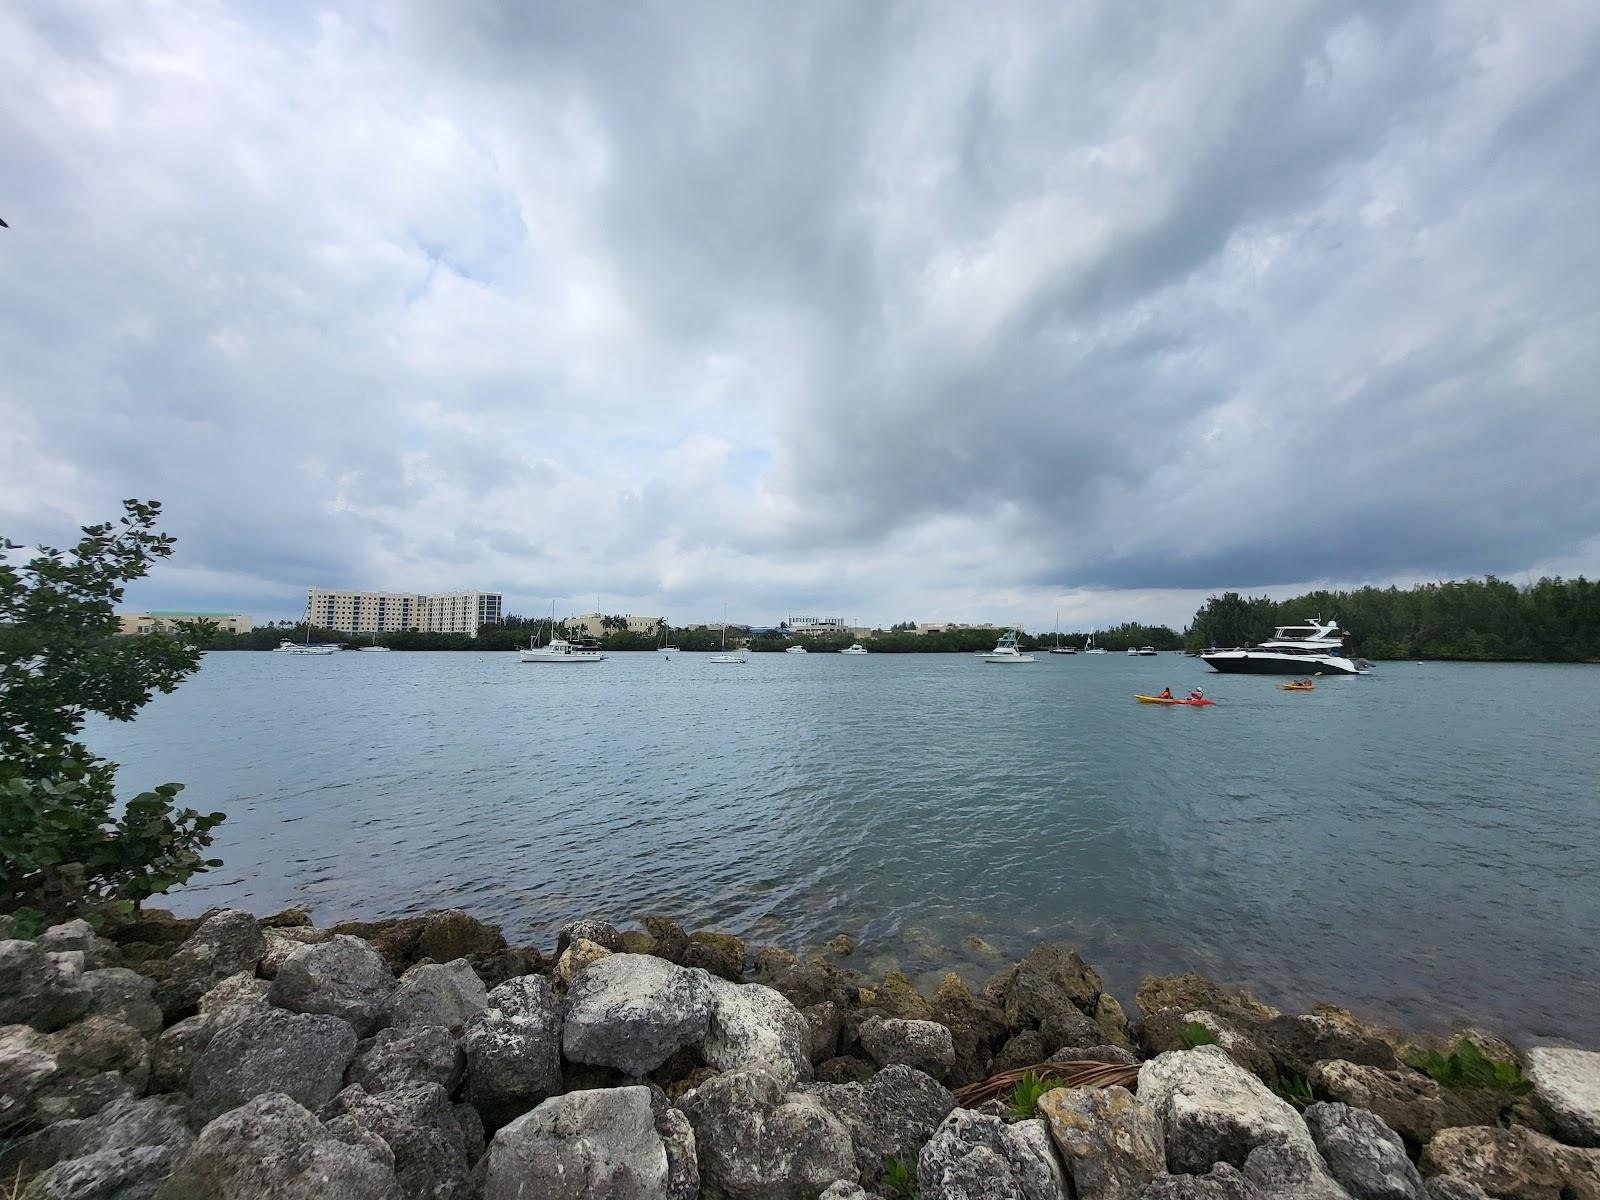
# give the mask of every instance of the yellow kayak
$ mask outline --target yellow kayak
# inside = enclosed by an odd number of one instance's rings
[[[1139,703],[1154,704],[1203,706],[1215,704],[1214,700],[1208,699],[1168,698],[1135,694],[1135,698]]]
[[[1291,691],[1307,691],[1314,690],[1314,685],[1308,684],[1281,684],[1277,686],[1282,690]]]

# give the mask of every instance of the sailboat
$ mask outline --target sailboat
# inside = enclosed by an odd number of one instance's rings
[[[1087,639],[1083,653],[1094,655],[1103,655],[1109,652],[1103,648],[1095,646],[1093,642],[1093,638],[1091,634]]]
[[[530,638],[530,647],[520,651],[520,661],[526,663],[538,662],[545,663],[588,663],[604,661],[607,656],[598,650],[578,645],[554,637],[553,601],[550,618],[550,639],[544,647],[536,645],[536,634]]]
[[[358,651],[367,653],[386,652],[391,652],[391,648],[386,646],[380,646],[376,644],[376,632],[372,632],[372,644],[366,647],[358,647]]]
[[[662,644],[655,649],[657,653],[667,654],[678,653],[679,649],[677,647],[667,644],[668,628],[663,620],[661,628],[662,638]]]
[[[1048,653],[1055,655],[1075,655],[1077,650],[1069,646],[1065,647],[1060,644],[1059,624],[1059,611],[1056,616],[1055,637],[1055,645],[1048,649]]]
[[[310,642],[311,622],[308,618],[306,625],[306,635],[303,644],[297,644],[287,639],[282,640],[273,652],[297,655],[306,655],[325,656],[334,654],[339,648],[338,646],[318,644],[314,646]]]
[[[748,659],[740,652],[730,653],[726,652],[726,633],[727,619],[725,606],[724,615],[721,627],[721,652],[711,658],[710,662],[714,664],[735,665],[745,664]]]

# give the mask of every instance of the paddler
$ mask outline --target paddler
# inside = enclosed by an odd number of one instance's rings
[[[1175,699],[1169,686],[1164,688],[1159,698],[1165,700]]]

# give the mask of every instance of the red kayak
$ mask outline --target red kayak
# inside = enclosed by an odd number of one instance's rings
[[[1208,699],[1168,698],[1135,694],[1135,698],[1139,703],[1154,704],[1201,706],[1213,705],[1215,701]]]

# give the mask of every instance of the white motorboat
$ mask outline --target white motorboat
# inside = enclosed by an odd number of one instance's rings
[[[1219,672],[1301,676],[1317,674],[1330,675],[1354,675],[1367,673],[1372,665],[1365,660],[1346,655],[1343,636],[1335,622],[1322,622],[1319,616],[1302,625],[1276,627],[1273,637],[1257,646],[1201,652],[1200,658]]]
[[[550,621],[550,640],[542,647],[536,644],[536,634],[530,638],[530,648],[519,651],[520,661],[526,663],[591,663],[605,661],[606,655],[595,646],[577,644],[554,636],[555,626],[552,603]]]
[[[309,655],[322,656],[331,655],[337,652],[340,647],[328,645],[304,643],[298,644],[284,639],[272,652],[296,655]]]
[[[1019,649],[1016,631],[1005,631],[993,651],[980,656],[985,663],[1005,664],[1020,663],[1032,663],[1036,661],[1033,655],[1024,653]]]
[[[359,652],[372,653],[383,653],[392,652],[392,648],[384,646],[378,646],[374,645],[366,647],[358,647]]]
[[[865,655],[869,653],[867,649],[858,642],[837,652],[846,655]]]
[[[804,654],[808,653],[807,649],[803,646],[795,645],[786,648],[785,653],[790,654]]]
[[[1152,646],[1144,646],[1135,651],[1130,648],[1130,653],[1134,653],[1139,656],[1158,656],[1158,651]]]

